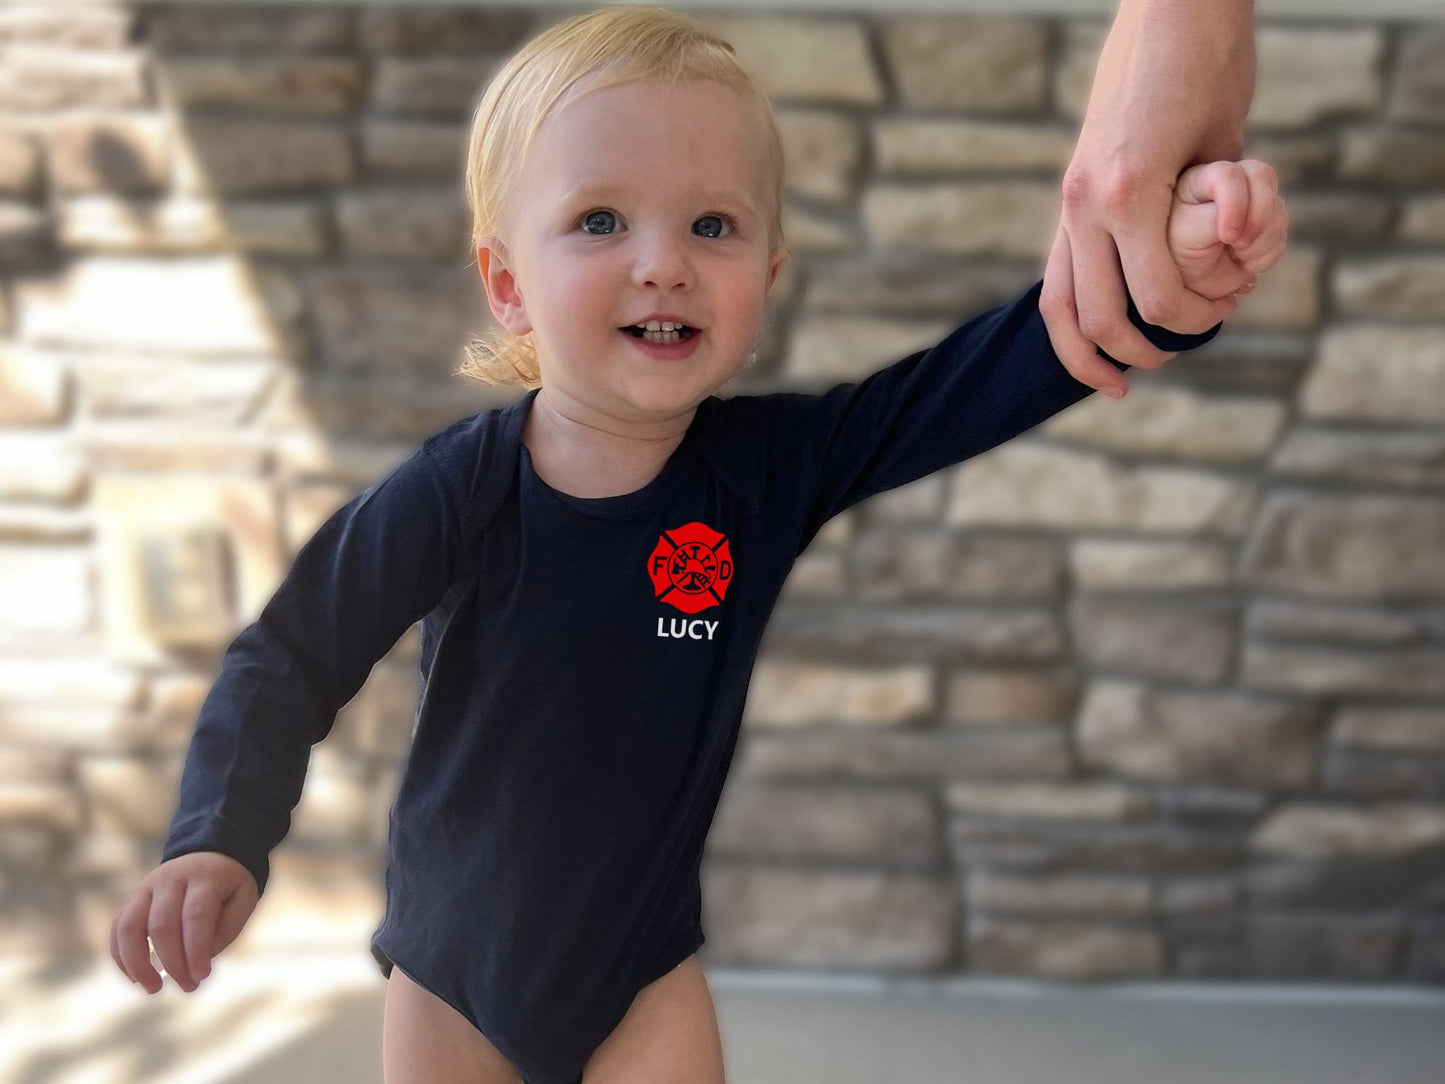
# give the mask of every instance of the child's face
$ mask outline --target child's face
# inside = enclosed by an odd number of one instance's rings
[[[504,253],[478,252],[494,314],[514,333],[533,332],[544,391],[626,422],[666,421],[687,413],[738,371],[757,338],[768,291],[784,256],[769,256],[770,180],[763,168],[763,134],[739,93],[714,81],[693,81],[674,87],[644,81],[611,86],[575,99],[542,123],[516,188]],[[686,358],[660,358],[649,353],[644,343],[621,329],[658,313],[674,314],[694,330]]]

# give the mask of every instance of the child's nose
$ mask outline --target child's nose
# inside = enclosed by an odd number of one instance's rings
[[[634,267],[634,275],[637,285],[647,287],[670,288],[690,284],[693,271],[685,243],[676,237],[653,235],[642,242]]]

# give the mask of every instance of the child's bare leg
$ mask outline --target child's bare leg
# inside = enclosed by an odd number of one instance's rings
[[[393,966],[385,999],[383,1033],[383,1073],[385,1084],[521,1084],[521,1076],[472,1023],[444,1001],[409,979],[399,968]]]
[[[695,954],[639,992],[621,1022],[587,1060],[582,1084],[705,1084],[724,1084],[722,1047],[713,999]]]

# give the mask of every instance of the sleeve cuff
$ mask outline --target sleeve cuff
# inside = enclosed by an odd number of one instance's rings
[[[1215,337],[1223,326],[1223,321],[1203,333],[1195,334],[1180,333],[1145,322],[1139,313],[1131,295],[1126,292],[1127,315],[1132,324],[1157,348],[1170,353],[1193,349],[1203,345]],[[1109,361],[1121,371],[1127,371],[1131,366],[1114,358],[1096,344],[1096,353]]]

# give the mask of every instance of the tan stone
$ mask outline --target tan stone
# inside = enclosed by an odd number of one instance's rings
[[[1400,854],[1445,844],[1445,807],[1394,802],[1381,803],[1355,808],[1335,807],[1307,802],[1294,802],[1270,815],[1252,836],[1252,846],[1258,851],[1310,858]]]
[[[1097,19],[1083,20],[1069,20],[1063,25],[1059,56],[1054,79],[1054,105],[1057,110],[1077,123],[1083,120],[1089,95],[1110,24]]]
[[[100,256],[73,260],[67,269],[54,275],[21,280],[16,285],[20,337],[27,340],[61,342],[113,350],[172,350],[196,353],[275,354],[286,342],[282,327],[294,321],[300,300],[283,290],[284,279],[257,275],[244,261],[230,255],[171,260]]]
[[[1445,120],[1445,78],[1441,74],[1445,69],[1445,35],[1438,21],[1403,28],[1401,48],[1397,60],[1397,76],[1393,84],[1391,100],[1386,115],[1390,121],[1397,123],[1438,124]]]
[[[804,317],[795,325],[784,374],[799,381],[836,380],[857,380],[914,352],[934,345],[952,330],[952,326],[944,321],[891,321],[862,317]]]
[[[834,552],[804,553],[798,558],[785,581],[780,597],[787,599],[836,599],[846,597],[848,589],[847,565],[843,554]]]
[[[1415,643],[1429,636],[1429,622],[1424,616],[1377,606],[1325,603],[1264,598],[1251,601],[1245,625],[1251,638],[1280,640],[1353,642],[1363,644]]]
[[[870,521],[901,523],[936,523],[940,516],[947,481],[943,472],[935,473],[875,495],[863,502],[867,509]]]
[[[793,727],[820,724],[883,726],[902,724],[928,716],[934,710],[931,673],[926,666],[900,666],[881,668],[835,667],[819,664],[767,662],[757,665],[749,690],[745,720],[752,725]]]
[[[11,832],[19,825],[41,826],[66,834],[78,832],[84,824],[85,815],[78,797],[68,784],[8,781],[0,783],[0,828]]]
[[[403,53],[507,51],[521,45],[524,39],[540,29],[538,17],[532,10],[479,10],[449,7],[403,7],[366,7],[356,12],[358,41],[367,51]],[[561,20],[547,12],[539,22],[550,26]]]
[[[955,484],[944,522],[960,526],[1007,526],[1070,529],[1136,530],[1146,532],[1195,532],[1232,537],[1242,534],[1250,518],[1255,488],[1247,483],[1194,470],[1118,466],[1101,456],[1057,449],[1020,439],[964,463],[954,472]]]
[[[37,636],[51,638],[88,631],[95,627],[96,613],[89,546],[46,547],[30,545],[0,544],[0,598],[5,602],[0,608],[0,639],[19,641]]]
[[[1445,708],[1428,708],[1357,707],[1341,709],[1334,723],[1333,741],[1341,746],[1367,748],[1377,750],[1423,753],[1445,752]]]
[[[1445,257],[1422,255],[1396,255],[1380,259],[1341,259],[1336,262],[1332,289],[1338,309],[1342,314],[1391,318],[1425,318],[1445,316]]]
[[[89,509],[74,509],[53,507],[28,501],[11,504],[0,502],[0,539],[13,542],[53,543],[89,542],[93,531]]]
[[[1095,590],[1166,590],[1226,586],[1232,581],[1231,556],[1224,544],[1206,541],[1170,541],[1079,539],[1072,544],[1070,554],[1073,579],[1080,588]]]
[[[319,7],[294,9],[290,8],[206,7],[180,5],[147,12],[146,41],[160,53],[230,52],[337,52],[355,47],[354,12]]]
[[[1161,977],[1165,970],[1164,946],[1158,934],[1150,930],[1066,923],[1031,924],[984,918],[968,920],[968,953],[972,969],[985,974],[1018,974],[1068,980]]]
[[[239,360],[200,362],[109,352],[86,359],[77,369],[81,410],[87,417],[108,419],[133,418],[155,418],[232,428],[243,426],[276,378],[277,366],[269,362]]]
[[[184,644],[215,648],[229,642],[241,626],[255,619],[283,576],[274,491],[267,481],[183,476],[160,477],[101,475],[95,479],[95,503],[101,528],[102,580],[107,647],[113,658],[143,664],[166,663],[168,647]],[[161,574],[148,579],[142,572],[142,553],[153,548]]]
[[[1047,543],[1025,540],[968,537],[944,528],[876,531],[865,533],[852,555],[860,598],[879,601],[990,598],[1049,598],[1061,585],[1061,562],[1055,548]]]
[[[1062,206],[1056,184],[1015,180],[1006,182],[983,181],[926,185],[876,185],[864,193],[860,210],[868,235],[875,245],[891,249],[1037,260],[1043,260],[1051,245]]]
[[[1068,914],[1094,914],[1115,917],[1148,917],[1151,911],[1153,890],[1149,881],[1141,878],[1071,875],[1027,877],[985,870],[967,875],[967,894],[971,912]]]
[[[344,265],[335,271],[319,272],[307,282],[319,346],[326,360],[340,371],[375,370],[450,377],[461,362],[462,347],[469,335],[489,326],[485,299],[473,269],[434,270],[418,266],[399,271]]]
[[[32,198],[42,181],[40,147],[37,137],[33,133],[11,130],[0,130],[0,194],[19,199]]]
[[[121,200],[105,195],[75,197],[58,206],[61,241],[67,246],[114,253],[141,252],[197,253],[222,247],[246,253],[322,257],[330,244],[325,209],[312,201],[229,201],[222,204],[207,198],[176,197],[147,200]]]
[[[3,345],[0,349],[0,425],[44,425],[63,421],[68,400],[69,372],[58,357],[41,352]]]
[[[1291,192],[1286,193],[1289,239],[1325,238],[1337,241],[1385,241],[1388,237],[1394,214],[1393,202],[1385,198],[1354,192]]]
[[[861,237],[850,223],[837,221],[832,217],[789,203],[784,204],[782,219],[783,238],[788,247],[793,253],[812,252],[841,252],[857,250],[861,245]]]
[[[366,63],[360,58],[214,54],[201,58],[161,57],[155,65],[156,80],[163,94],[183,110],[215,108],[264,111],[322,117],[344,117],[355,113],[362,103],[367,85]]]
[[[882,25],[882,42],[904,103],[922,109],[955,109],[973,112],[1031,112],[1043,107],[1047,89],[1046,30],[1037,20],[994,17],[918,16],[888,18]]]
[[[1072,714],[1078,693],[1077,680],[1066,672],[1037,670],[997,669],[993,670],[968,670],[953,674],[949,680],[946,718],[955,722],[973,724],[1067,722]]]
[[[1354,430],[1302,426],[1292,430],[1271,459],[1270,470],[1278,475],[1411,486],[1445,487],[1445,433],[1437,428],[1418,432],[1392,433],[1373,428]]]
[[[873,123],[873,141],[877,172],[881,175],[924,176],[961,172],[976,173],[1005,172],[1025,170],[1057,172],[1061,176],[1070,159],[1075,142],[1069,133],[1016,124],[945,119],[902,119],[883,117]]]
[[[1241,684],[1249,688],[1321,695],[1356,694],[1368,696],[1445,698],[1445,650],[1434,648],[1396,648],[1386,653],[1321,646],[1301,647],[1251,644],[1244,647]]]
[[[1260,26],[1256,31],[1257,85],[1247,124],[1266,127],[1301,126],[1332,116],[1374,114],[1383,102],[1382,59],[1387,43],[1380,27],[1338,29]]]
[[[1239,306],[1227,322],[1227,327],[1240,329],[1251,328],[1289,330],[1312,330],[1320,320],[1321,303],[1318,286],[1323,253],[1318,247],[1295,242],[1289,245],[1280,261],[1259,277],[1256,289],[1240,298]]]
[[[952,888],[943,878],[875,871],[813,871],[706,862],[702,871],[703,909],[709,916],[708,949],[713,959],[742,965],[763,963],[769,966],[881,968],[938,968],[948,963],[952,955],[955,902]]]
[[[1092,822],[1122,822],[1140,820],[1153,810],[1153,801],[1146,792],[1117,784],[1071,783],[1050,784],[1012,783],[957,783],[946,786],[945,797],[949,810],[955,813],[1061,820],[1084,820]]]
[[[785,153],[787,189],[809,199],[837,205],[852,204],[863,159],[863,143],[858,125],[849,117],[822,110],[783,109],[776,112]]]
[[[271,854],[271,871],[264,900],[228,952],[244,956],[283,953],[353,952],[368,942],[385,907],[384,881],[370,861],[359,861],[360,855],[318,853],[314,848],[302,849],[284,843]]]
[[[1400,241],[1437,244],[1445,242],[1445,195],[1424,194],[1403,198],[1395,237]]]
[[[773,734],[756,728],[739,747],[740,772],[761,777],[878,780],[907,780],[934,783],[962,778],[1007,779],[1060,779],[1069,776],[1074,763],[1064,728],[1032,726],[978,729],[909,727],[851,733],[844,738],[830,731]]]
[[[1131,599],[1081,596],[1075,599],[1070,609],[1076,650],[1092,667],[1114,672],[1201,684],[1218,683],[1228,675],[1237,638],[1235,604],[1230,600],[1181,601],[1140,601]]]
[[[76,500],[83,492],[85,483],[83,455],[76,441],[67,432],[0,432],[0,498],[68,502]]]
[[[289,837],[299,842],[333,844],[365,844],[370,832],[371,785],[364,765],[338,751],[334,729],[333,736],[313,751],[302,796],[293,815],[293,826]]]
[[[53,46],[19,43],[6,46],[5,65],[0,70],[0,97],[8,111],[27,113],[139,110],[149,105],[147,81],[148,58],[142,50],[116,51],[58,48]]]
[[[163,118],[147,115],[60,118],[50,130],[48,164],[53,183],[61,193],[128,190],[159,190],[167,183],[171,166],[171,138]]]
[[[1259,458],[1272,449],[1285,422],[1285,406],[1276,400],[1257,397],[1207,396],[1184,389],[1138,386],[1123,401],[1095,395],[1085,399],[1047,421],[1042,430],[1045,435],[1151,456],[1165,456],[1221,462],[1236,462]]]
[[[135,11],[99,4],[72,4],[61,7],[40,3],[9,4],[0,14],[0,41],[6,44],[27,43],[90,50],[120,50],[132,39],[137,15]]]
[[[1063,635],[1058,620],[1050,610],[1041,607],[995,606],[887,606],[876,603],[829,605],[778,609],[770,623],[765,646],[806,656],[821,651],[847,657],[886,661],[915,659],[1017,661],[1058,658],[1064,649]]]
[[[119,708],[136,708],[141,706],[144,685],[142,674],[134,669],[118,666],[109,661],[82,654],[17,654],[0,656],[0,703],[22,702],[40,704],[66,703],[111,706]]]
[[[1172,693],[1154,690],[1140,684],[1106,680],[1092,683],[1082,708],[1078,731],[1080,755],[1090,765],[1134,777],[1176,781],[1205,781],[1273,787],[1307,787],[1313,782],[1316,713],[1306,705],[1290,701],[1263,699],[1235,693]]]
[[[1353,325],[1325,331],[1317,358],[1300,393],[1301,410],[1310,417],[1388,421],[1445,422],[1445,340],[1437,329],[1426,327],[1392,327],[1384,325]]]
[[[166,835],[175,810],[180,776],[171,764],[163,765],[143,757],[89,756],[80,759],[77,765],[77,780],[80,790],[86,797],[92,824],[98,832],[156,837]]]
[[[824,102],[869,106],[883,103],[884,93],[863,26],[857,20],[795,16],[720,16],[700,11],[693,16],[733,45],[741,65],[760,80],[775,102]]]

